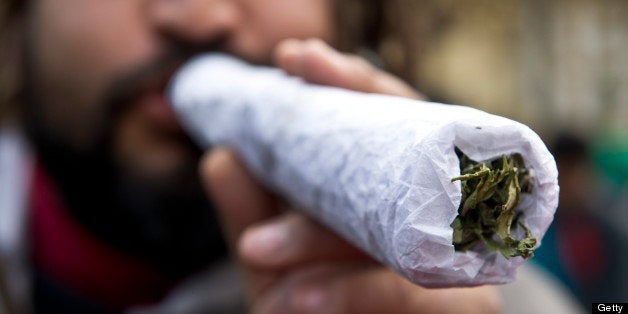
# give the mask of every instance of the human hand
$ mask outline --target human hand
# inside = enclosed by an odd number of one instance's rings
[[[300,40],[288,39],[281,42],[274,51],[275,63],[290,75],[298,76],[311,83],[337,87],[363,92],[393,95],[409,98],[424,100],[425,97],[400,79],[375,67],[364,59],[356,55],[340,53],[319,39]]]
[[[237,255],[242,268],[252,311],[258,313],[362,313],[473,312],[483,313],[496,311],[499,303],[493,287],[458,289],[426,289],[411,283],[389,269],[384,267],[319,224],[296,212],[281,212],[281,201],[258,184],[239,161],[233,152],[223,148],[216,148],[205,157],[201,169],[202,175],[218,211],[227,240]],[[367,92],[387,93],[416,98],[420,96],[397,78],[376,69],[357,57],[340,54],[319,41],[288,41],[281,44],[276,51],[276,62],[287,72],[314,83],[332,85]]]

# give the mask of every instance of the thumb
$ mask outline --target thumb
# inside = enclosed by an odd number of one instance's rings
[[[231,249],[235,250],[241,234],[248,226],[277,214],[277,201],[274,197],[255,181],[233,151],[225,148],[214,148],[203,157],[200,168],[201,176],[207,191],[216,206],[216,210],[222,225],[226,239]]]

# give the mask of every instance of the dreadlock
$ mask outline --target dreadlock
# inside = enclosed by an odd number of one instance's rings
[[[22,11],[25,4],[25,0],[4,0],[0,5],[0,123],[8,112],[12,111],[20,88],[19,69],[19,62],[17,54],[19,43],[19,39],[16,33],[17,29],[16,23],[19,15]]]
[[[416,1],[410,0],[334,0],[334,6],[337,34],[337,48],[346,52],[359,52],[364,49],[374,52],[382,59],[385,69],[392,72],[412,84],[418,83],[415,77],[415,70],[418,42],[415,33],[414,20],[412,14]]]

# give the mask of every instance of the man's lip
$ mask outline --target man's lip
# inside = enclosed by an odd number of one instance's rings
[[[180,65],[176,65],[166,71],[158,77],[148,80],[135,96],[130,99],[124,106],[128,106],[127,110],[135,111],[136,109],[149,123],[163,131],[169,133],[181,133],[182,129],[175,113],[168,98],[166,89],[172,77]]]
[[[137,100],[138,109],[144,117],[145,117],[156,126],[168,131],[179,132],[181,131],[181,127],[169,101],[166,96],[163,89],[155,90],[142,94]]]

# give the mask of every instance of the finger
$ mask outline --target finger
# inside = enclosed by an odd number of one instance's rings
[[[203,180],[210,196],[214,202],[217,212],[222,224],[223,230],[230,247],[235,248],[238,239],[245,228],[257,222],[277,214],[276,205],[276,198],[262,188],[251,176],[247,170],[240,162],[232,151],[222,148],[215,148],[203,158],[200,169]]]
[[[333,305],[327,312],[344,313],[383,313],[387,312],[402,313],[494,313],[500,313],[499,298],[494,288],[489,286],[472,288],[429,289],[413,284],[391,270],[379,267],[373,267],[365,271],[358,270],[344,277],[333,277],[323,282],[318,286],[311,286],[305,293],[320,294],[320,290],[326,292],[319,299],[329,298],[326,303]],[[312,303],[301,302],[296,304],[312,305]],[[306,295],[305,300],[309,300]],[[323,304],[323,308],[328,305]]]
[[[355,259],[364,259],[368,258],[363,252],[351,245],[331,231],[301,214],[292,212],[283,215],[259,225],[252,226],[245,231],[238,246],[239,255],[243,263],[252,268],[261,269],[290,269],[305,264],[321,261],[339,261]]]
[[[417,290],[424,292],[423,288],[411,286],[403,279],[389,270],[381,267],[365,265],[350,272],[331,275],[323,278],[314,284],[308,284],[298,288],[298,293],[291,302],[295,307],[300,306],[299,311],[307,313],[312,311],[332,313],[413,313],[417,311],[410,306],[409,292]]]
[[[403,313],[409,310],[405,294],[400,288],[400,278],[387,270],[372,264],[358,264],[350,263],[339,265],[325,265],[308,269],[285,278],[260,298],[253,308],[255,313]]]
[[[280,43],[275,50],[276,63],[289,74],[298,76],[311,83],[338,87],[362,92],[386,94],[419,99],[423,99],[422,95],[398,78],[376,68],[362,58],[353,55],[343,54],[336,51],[319,39],[302,40],[289,39]]]
[[[373,264],[349,264],[338,267],[323,266],[306,271],[287,278],[258,300],[253,309],[260,313],[451,313],[498,313],[500,308],[499,298],[494,288],[489,286],[473,288],[427,289],[413,284],[391,271]]]

